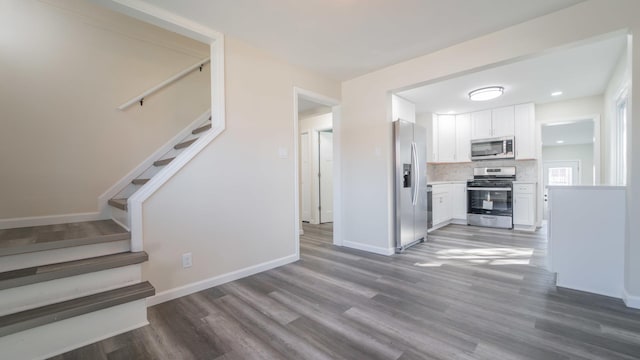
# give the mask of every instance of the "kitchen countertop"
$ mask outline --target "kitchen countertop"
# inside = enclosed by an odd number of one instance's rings
[[[449,184],[466,184],[467,182],[467,180],[456,180],[454,181],[429,181],[428,180],[427,185],[432,185]]]

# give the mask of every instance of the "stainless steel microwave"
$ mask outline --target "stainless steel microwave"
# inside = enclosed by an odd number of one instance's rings
[[[510,159],[514,158],[514,137],[502,137],[498,138],[471,140],[471,160],[475,161],[478,160],[505,159]]]

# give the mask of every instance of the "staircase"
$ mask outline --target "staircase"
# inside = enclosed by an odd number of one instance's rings
[[[147,282],[141,282],[141,264],[149,258],[145,252],[130,253],[130,233],[110,219],[96,221],[0,230],[0,359],[37,359],[49,357],[146,324],[146,298],[155,294],[154,288]]]
[[[206,112],[174,138],[176,143],[169,143],[155,153],[161,156],[150,158],[130,174],[139,174],[133,178],[129,174],[110,190],[116,195],[104,201],[110,206],[112,219],[0,230],[0,359],[43,359],[146,325],[146,298],[155,295],[155,290],[151,284],[142,281],[141,264],[148,260],[148,254],[133,246],[128,198],[146,186],[158,186],[179,168],[168,169],[168,165],[177,159],[184,164],[194,155],[183,152],[197,143],[200,149],[214,137],[202,138],[212,130],[210,112]],[[152,184],[156,175],[165,171],[163,180],[161,176]]]
[[[111,216],[114,221],[126,228],[130,228],[131,220],[127,212],[129,208],[128,199],[130,197],[144,186],[150,181],[168,165],[178,157],[180,156],[183,151],[195,143],[205,134],[212,129],[211,117],[210,114],[206,120],[195,125],[187,135],[179,141],[168,151],[153,162],[152,165],[141,171],[139,175],[132,180],[119,191],[115,196],[108,200],[108,204],[111,208]]]

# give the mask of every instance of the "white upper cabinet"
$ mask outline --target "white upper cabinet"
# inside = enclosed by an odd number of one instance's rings
[[[471,113],[471,140],[499,137],[514,136],[514,106],[507,106],[509,107],[498,108]]]
[[[470,162],[470,151],[471,129],[471,121],[470,114],[464,114],[460,115],[456,115],[455,118],[456,128],[456,132],[455,136],[456,144],[455,158],[456,162]]]
[[[492,132],[492,110],[486,110],[484,111],[475,112],[470,114],[471,118],[471,139],[482,139],[489,138],[493,137]]]
[[[499,137],[514,136],[514,106],[507,106],[509,107],[497,108],[492,110],[492,137]]]
[[[434,157],[437,162],[456,162],[456,117],[453,115],[438,115],[434,127],[434,133],[437,137],[437,145],[434,141]]]
[[[515,159],[536,159],[535,134],[535,108],[533,103],[528,103],[530,104],[515,105],[515,146]]]
[[[448,163],[457,162],[470,162],[470,135],[471,131],[470,118],[470,114],[463,114],[461,115],[434,115],[433,120],[433,155],[431,159],[432,162]]]

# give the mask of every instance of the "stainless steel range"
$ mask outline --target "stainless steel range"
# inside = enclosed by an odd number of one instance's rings
[[[467,182],[467,188],[468,208],[467,221],[469,225],[513,229],[513,203],[512,199],[513,191],[513,185],[512,183],[515,179],[515,167],[498,167],[494,168],[474,168],[474,179]]]

